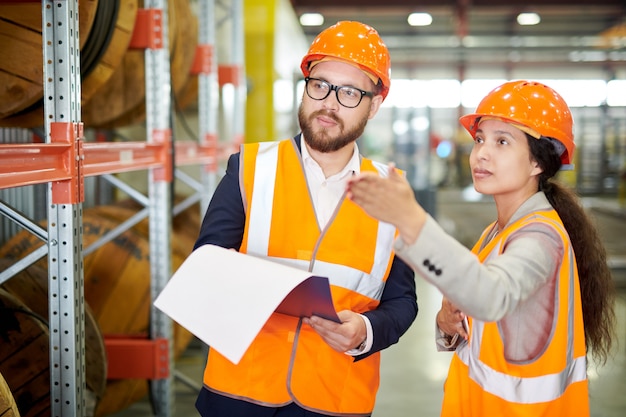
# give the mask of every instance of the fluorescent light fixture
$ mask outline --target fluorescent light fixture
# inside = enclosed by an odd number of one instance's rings
[[[537,25],[541,20],[540,16],[536,13],[532,12],[522,12],[524,13],[520,13],[517,17],[517,21],[519,25],[526,26]]]
[[[603,80],[573,80],[551,79],[538,79],[537,81],[541,82],[549,86],[559,93],[570,107],[598,107],[607,101],[607,83]]]
[[[461,82],[461,105],[466,108],[473,110],[477,107],[482,98],[495,88],[508,80],[505,79],[468,79]]]
[[[607,98],[606,98],[608,106],[626,106],[626,80],[612,80],[607,83]]]
[[[392,79],[392,89],[381,107],[402,109],[407,108],[455,109],[460,106],[472,112],[483,98],[492,90],[508,80],[495,79],[469,79],[461,82],[451,79],[432,79],[428,80],[406,79]],[[626,80],[613,80],[608,82],[598,79],[582,80],[538,79],[537,80],[555,89],[565,100],[570,107],[597,107],[605,103],[611,106],[626,106]],[[402,125],[394,126],[394,133],[399,134],[406,128]],[[410,125],[414,130],[419,128],[415,125]],[[299,91],[299,97],[303,91],[303,87]]]
[[[301,25],[304,26],[321,26],[324,22],[324,17],[322,14],[318,13],[304,13],[300,16],[299,20]]]
[[[412,13],[408,16],[407,20],[410,26],[429,26],[432,22],[432,17],[430,14],[422,12],[415,12],[417,13]]]
[[[426,86],[421,89],[421,94],[428,98],[428,107],[433,108],[455,108],[459,106],[461,102],[461,84],[458,80],[452,79],[437,79],[433,80],[429,80]]]
[[[410,122],[410,125],[412,129],[419,132],[423,132],[427,131],[430,126],[430,122],[428,118],[424,116],[419,116],[412,118]]]
[[[382,105],[384,106],[402,108],[417,108],[426,107],[428,103],[426,94],[424,94],[424,88],[428,85],[427,81],[411,79],[394,79],[392,82],[394,87],[390,89],[389,95]]]
[[[409,131],[409,124],[406,120],[398,119],[393,121],[392,126],[393,133],[398,136],[401,136],[405,134]]]

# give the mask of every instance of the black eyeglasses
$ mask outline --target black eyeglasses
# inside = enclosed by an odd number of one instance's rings
[[[305,78],[307,95],[314,100],[323,100],[327,98],[331,91],[335,91],[338,102],[343,106],[349,108],[354,108],[358,106],[364,96],[371,97],[375,96],[372,92],[368,92],[351,86],[336,86],[323,80],[309,77]]]

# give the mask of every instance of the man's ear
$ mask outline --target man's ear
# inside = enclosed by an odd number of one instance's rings
[[[369,112],[368,117],[368,119],[372,119],[375,116],[383,102],[383,96],[381,95],[376,95],[371,99]]]

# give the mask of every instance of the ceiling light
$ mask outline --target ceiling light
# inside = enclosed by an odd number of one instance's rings
[[[412,13],[408,16],[407,20],[410,26],[429,26],[432,22],[432,17],[430,14],[421,12],[417,13],[416,11],[416,13]]]
[[[324,22],[324,17],[322,14],[318,13],[303,13],[300,17],[299,19],[302,26],[321,26]]]
[[[526,26],[533,25],[537,25],[541,20],[540,16],[536,13],[532,12],[523,12],[525,13],[520,13],[517,17],[517,21],[519,25]]]

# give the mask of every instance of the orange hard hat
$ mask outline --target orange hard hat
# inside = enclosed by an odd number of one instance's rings
[[[471,135],[475,137],[480,119],[485,117],[498,119],[515,125],[535,138],[546,137],[558,140],[564,147],[561,157],[562,164],[566,165],[572,162],[575,147],[573,133],[573,120],[569,107],[561,96],[554,90],[548,86],[538,82],[520,80],[505,83],[491,91],[479,104],[474,114],[465,115],[460,118],[460,122]]]
[[[311,63],[316,63],[320,61],[329,59],[343,61],[355,65],[369,75],[376,83],[380,82],[382,86],[381,92],[383,99],[387,96],[390,85],[390,58],[388,49],[375,29],[363,23],[352,21],[341,21],[321,32],[312,43],[308,52],[304,57],[301,64],[301,69],[305,77],[309,76],[311,69]]]

